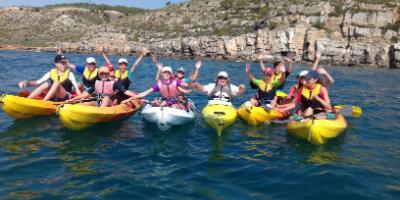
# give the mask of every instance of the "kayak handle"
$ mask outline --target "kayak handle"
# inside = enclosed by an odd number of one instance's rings
[[[214,112],[214,114],[219,115],[225,115],[225,112],[217,111],[218,112]]]

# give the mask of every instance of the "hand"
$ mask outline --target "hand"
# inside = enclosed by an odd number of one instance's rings
[[[63,55],[63,50],[60,48],[56,50],[56,55]]]
[[[156,54],[152,54],[152,63],[155,64],[157,63],[157,58]]]
[[[257,57],[258,60],[260,61],[264,60],[264,55],[261,53],[259,53]]]
[[[239,87],[239,92],[242,93],[245,91],[245,85],[244,84],[240,84]]]
[[[103,54],[106,53],[106,49],[104,45],[101,45],[99,51],[101,51],[99,52]]]
[[[161,71],[163,67],[163,64],[161,63],[157,63],[156,65],[159,71]]]
[[[245,66],[246,74],[250,74],[251,65],[248,63],[246,63],[246,68]]]
[[[198,84],[197,82],[193,84],[193,88],[194,88],[198,89],[200,85],[199,86],[199,82]]]
[[[286,58],[286,62],[291,63],[294,61],[291,59],[293,59],[291,55],[288,55]]]
[[[318,50],[315,55],[316,60],[317,59],[320,59],[321,58],[321,54]]]
[[[196,70],[197,69],[200,69],[202,65],[202,62],[201,61],[197,61],[195,65]]]
[[[148,52],[149,51],[145,48],[143,48],[140,53],[141,56],[145,56]]]
[[[27,81],[22,81],[18,83],[18,86],[22,89],[26,87],[27,85]]]
[[[322,67],[320,66],[317,68],[317,72],[320,74],[328,74],[328,72]]]

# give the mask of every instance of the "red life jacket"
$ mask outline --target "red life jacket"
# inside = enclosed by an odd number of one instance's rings
[[[113,88],[115,81],[105,80],[107,81],[97,80],[96,79],[95,86],[95,93],[99,95],[104,95],[111,96],[115,93]]]
[[[169,83],[165,83],[161,81],[158,82],[159,89],[160,89],[159,91],[163,97],[168,98],[174,98],[178,97],[179,93],[178,88],[178,84],[176,80],[170,80],[170,82]]]

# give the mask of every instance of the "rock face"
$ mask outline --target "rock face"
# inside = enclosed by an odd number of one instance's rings
[[[105,44],[112,52],[124,54],[134,54],[144,47],[161,56],[176,57],[187,57],[254,61],[259,53],[263,53],[268,61],[280,60],[285,55],[290,54],[299,61],[313,61],[315,52],[319,51],[322,55],[321,62],[337,65],[385,67],[400,68],[400,2],[390,1],[383,4],[369,4],[354,0],[342,0],[323,2],[314,0],[308,1],[296,1],[296,5],[287,0],[274,1],[260,0],[216,0],[212,1],[202,0],[193,0],[186,3],[171,6],[158,10],[142,12],[138,14],[125,14],[114,10],[98,11],[93,12],[84,8],[45,8],[38,10],[31,8],[20,8],[16,7],[0,9],[0,25],[7,28],[0,30],[0,43],[5,44],[16,44],[24,46],[37,46],[49,48],[63,48],[70,51],[87,52],[95,51],[101,44]],[[30,34],[37,30],[41,34]],[[33,30],[31,24],[37,25]]]

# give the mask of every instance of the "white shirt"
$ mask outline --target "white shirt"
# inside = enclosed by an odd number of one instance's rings
[[[47,81],[51,78],[50,75],[50,71],[48,72],[40,78],[41,79],[36,80],[36,84],[39,85]],[[78,87],[78,85],[75,77],[73,73],[71,72],[70,71],[68,79],[70,80],[75,89],[79,88]]]
[[[213,90],[215,86],[215,83],[209,83],[211,84],[206,84],[208,85],[203,86],[204,90],[207,94],[208,95],[210,95]],[[230,86],[231,90],[231,95],[233,96],[237,96],[239,93],[239,88],[235,85],[231,84]],[[220,96],[221,95],[223,99],[229,99],[229,94],[225,92],[222,92],[222,96],[220,91],[219,90],[216,94],[216,96]]]

